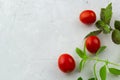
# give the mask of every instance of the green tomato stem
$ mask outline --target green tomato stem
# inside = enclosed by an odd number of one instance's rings
[[[94,65],[94,72],[95,80],[97,79],[96,68],[97,61]]]
[[[84,50],[83,50],[85,55],[87,56],[86,51],[86,44],[84,42]]]
[[[108,62],[108,63],[113,65],[120,66],[120,64],[112,63],[113,62]]]
[[[103,62],[107,64],[111,64],[116,66],[120,66],[120,64],[118,64],[111,62],[107,60],[104,60],[96,58],[87,58],[90,60],[95,60],[101,62]]]

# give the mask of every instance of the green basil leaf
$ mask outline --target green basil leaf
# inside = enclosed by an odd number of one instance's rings
[[[101,46],[96,53],[96,55],[100,54],[102,52],[106,49],[106,46]]]
[[[103,33],[108,34],[106,33],[110,33],[111,29],[109,25],[100,20],[99,19],[96,23],[96,27],[103,31]]]
[[[98,35],[103,31],[101,30],[98,30],[90,32],[88,35],[87,34],[85,38],[88,38],[86,37],[94,35]]]
[[[116,75],[120,75],[120,70],[118,69],[113,68],[109,68],[109,72]]]
[[[120,31],[116,29],[114,31],[113,29],[112,36],[112,41],[116,44],[120,44]]]
[[[92,78],[87,79],[90,80],[96,80],[98,79]]]
[[[85,57],[85,53],[81,50],[82,49],[76,48],[76,53],[80,56],[78,57],[84,58]]]
[[[84,66],[84,65],[86,61],[87,60],[82,59],[80,62],[79,66],[80,72]]]
[[[112,17],[112,3],[110,3],[106,8],[102,8],[101,10],[100,17],[103,22],[109,25],[110,23],[110,21]]]
[[[120,30],[120,21],[116,20],[115,21],[114,25],[115,29],[116,29]]]
[[[100,17],[100,19],[104,21],[105,15],[105,11],[106,9],[105,8],[101,8]]]
[[[106,80],[106,66],[105,64],[102,68],[101,66],[100,73],[101,80]]]
[[[76,80],[83,80],[82,77],[80,77]]]

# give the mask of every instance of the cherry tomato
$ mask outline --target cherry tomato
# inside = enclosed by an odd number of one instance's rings
[[[96,15],[94,11],[90,10],[85,10],[80,14],[79,18],[82,23],[87,24],[91,24],[95,22],[96,20]]]
[[[75,61],[72,56],[66,53],[65,53],[61,55],[60,56],[58,59],[58,66],[61,71],[65,73],[72,72],[74,70],[75,66]]]
[[[101,45],[99,38],[96,36],[91,36],[87,37],[87,38],[85,42],[87,50],[92,53],[95,54],[100,47],[100,43]]]

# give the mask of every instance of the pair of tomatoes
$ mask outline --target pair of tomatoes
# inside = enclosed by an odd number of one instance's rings
[[[65,53],[61,55],[60,56],[58,59],[58,66],[61,71],[67,73],[73,71],[75,68],[75,64],[76,66],[74,58],[69,54],[67,53]],[[100,41],[98,37],[96,36],[90,36],[88,37],[87,37],[85,42],[87,50],[92,53],[93,53],[93,54],[97,52],[97,51],[100,47]],[[87,24],[91,24],[95,22],[96,20],[96,16],[94,12],[95,11],[90,10],[86,10],[81,13],[79,18],[82,23]]]
[[[60,56],[58,59],[58,66],[61,71],[67,73],[73,71],[75,67],[75,62],[74,58],[70,55],[66,53],[65,53],[61,55]],[[94,36],[90,36],[86,39],[85,44],[86,42],[86,47],[89,52],[93,53],[93,54],[97,52],[97,51],[100,47],[100,41],[98,37]]]
[[[92,53],[96,53],[99,48],[100,48],[100,41],[98,37],[94,36],[89,36],[86,40],[86,47],[88,51]],[[90,24],[94,23],[96,20],[96,15],[94,11],[90,10],[85,10],[80,14],[79,18],[82,23],[90,25],[88,24]]]

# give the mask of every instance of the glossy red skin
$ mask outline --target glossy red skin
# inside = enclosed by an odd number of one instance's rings
[[[61,55],[60,56],[58,59],[58,66],[61,71],[65,73],[67,73],[72,72],[75,68],[75,61],[72,56],[66,53],[65,53]]]
[[[99,38],[96,36],[91,36],[87,37],[85,44],[86,42],[86,46],[87,50],[93,54],[95,54],[100,47],[100,43],[101,45]]]
[[[79,18],[82,23],[87,24],[91,24],[95,22],[96,20],[96,15],[94,11],[90,10],[85,10],[80,14]]]

